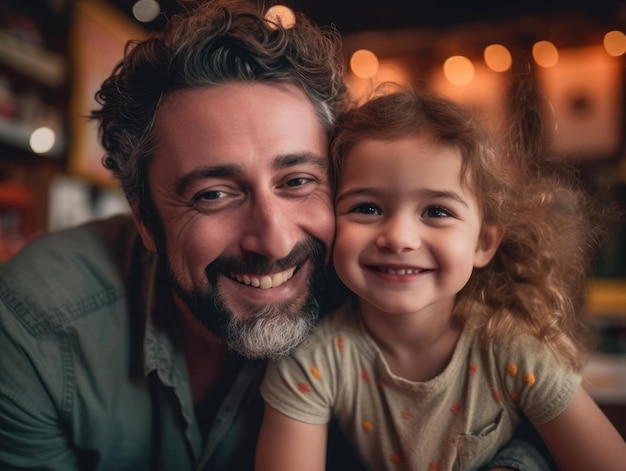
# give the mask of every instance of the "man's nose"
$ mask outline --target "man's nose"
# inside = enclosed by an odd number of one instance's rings
[[[290,207],[286,202],[277,197],[270,194],[256,194],[251,199],[247,219],[243,223],[245,227],[241,242],[241,247],[243,251],[262,255],[271,260],[275,260],[286,257],[293,249],[298,242],[297,219],[300,216],[293,211],[289,211]]]
[[[378,248],[390,251],[394,253],[399,253],[417,249],[421,244],[421,236],[419,228],[419,224],[415,219],[413,215],[403,215],[396,215],[388,220],[381,228],[380,233],[376,239],[376,245]]]

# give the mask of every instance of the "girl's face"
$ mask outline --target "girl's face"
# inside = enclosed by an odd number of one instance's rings
[[[474,267],[486,266],[497,248],[498,237],[481,236],[481,219],[476,198],[463,182],[461,174],[462,156],[458,148],[442,145],[425,134],[388,141],[366,139],[354,147],[345,158],[338,184],[336,200],[337,231],[333,257],[337,273],[348,287],[360,297],[363,304],[381,312],[403,314],[420,312],[424,310],[450,313],[456,295],[467,282]]]

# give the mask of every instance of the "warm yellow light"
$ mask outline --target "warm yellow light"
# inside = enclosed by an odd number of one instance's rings
[[[368,79],[372,78],[377,74],[379,67],[379,62],[377,56],[371,51],[364,49],[360,49],[353,53],[350,59],[350,67],[353,73],[358,77],[364,79]]]
[[[473,63],[467,57],[461,56],[451,56],[444,62],[443,69],[444,75],[448,81],[456,85],[466,85],[472,82],[475,72]]]
[[[33,152],[40,154],[44,154],[52,149],[55,143],[55,134],[53,130],[47,127],[41,127],[34,130],[31,135],[29,140],[29,144]]]
[[[284,29],[288,29],[295,26],[296,20],[294,12],[288,7],[284,5],[277,4],[269,8],[266,13],[264,19],[265,17],[266,22],[271,29],[276,29],[280,24]]]
[[[623,55],[626,51],[626,36],[623,32],[614,30],[616,31],[611,31],[605,34],[604,39],[604,47],[608,54],[615,57]]]
[[[483,55],[485,63],[490,69],[496,72],[504,72],[509,70],[512,65],[512,57],[509,51],[505,46],[498,44],[491,44],[485,48]]]
[[[555,45],[549,41],[539,41],[533,45],[532,52],[533,58],[538,65],[546,68],[555,66],[558,62],[558,51]]]

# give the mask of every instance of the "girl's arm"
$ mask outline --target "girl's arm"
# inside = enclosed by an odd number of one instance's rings
[[[319,425],[309,424],[292,419],[268,405],[266,405],[257,447],[255,463],[255,470],[260,471],[324,471],[326,458],[327,424]]]
[[[537,425],[536,428],[562,471],[605,470],[626,471],[626,443],[611,423],[584,389],[580,387],[569,406],[556,418],[542,425]]]

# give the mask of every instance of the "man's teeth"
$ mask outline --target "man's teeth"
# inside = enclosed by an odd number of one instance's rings
[[[294,274],[296,267],[293,267],[287,270],[269,275],[257,276],[244,275],[231,273],[231,277],[235,279],[239,282],[249,286],[261,288],[262,289],[275,288],[281,285],[290,279]]]
[[[421,270],[417,269],[401,268],[397,269],[384,267],[379,267],[378,270],[383,272],[386,273],[396,275],[407,275],[416,274],[420,273]]]

